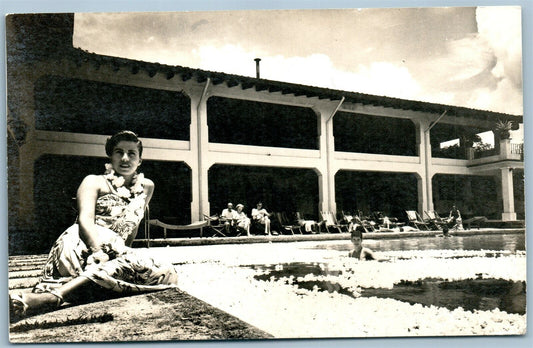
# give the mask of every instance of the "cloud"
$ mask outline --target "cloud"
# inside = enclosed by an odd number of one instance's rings
[[[220,47],[208,45],[193,51],[199,62],[199,68],[207,70],[215,70],[223,66],[226,73],[248,76],[255,76],[255,65],[254,58],[261,57],[260,69],[262,78],[267,79],[342,90],[412,99],[421,96],[421,90],[420,86],[406,67],[386,62],[374,62],[369,65],[359,65],[356,71],[352,72],[337,69],[328,55],[320,54],[314,54],[303,57],[287,57],[280,55],[269,56],[247,51],[243,47],[234,45],[227,45]]]
[[[354,73],[342,74],[346,76],[337,76],[336,80],[341,89],[348,89],[354,91],[359,91],[364,93],[389,96],[394,97],[410,99],[416,98],[420,95],[421,91],[420,85],[413,77],[407,67],[387,62],[373,62],[369,65],[359,65],[357,69]]]
[[[283,19],[273,18],[269,12],[229,12],[222,16],[218,13],[194,14],[181,13],[76,15],[77,39],[85,49],[99,53],[248,76],[255,76],[255,57],[261,57],[261,77],[273,80],[430,102],[477,108],[522,115],[521,27],[519,7],[482,7],[475,10],[458,8],[433,10],[422,17],[419,10],[373,12],[357,17],[363,24],[353,25],[353,15],[328,17],[329,12],[279,12]],[[317,19],[330,20],[322,26],[335,27],[332,21],[343,24],[333,35],[317,34],[322,25],[316,25]],[[270,29],[276,23],[281,30],[264,31],[262,26],[251,25],[254,19],[269,20]],[[301,16],[302,22],[293,33],[295,13]],[[396,20],[393,27],[382,28],[383,24],[392,21],[391,17]],[[310,32],[304,29],[312,27],[316,31]]]
[[[519,7],[505,7],[495,8],[479,7],[476,12],[479,34],[489,45],[498,59],[499,69],[493,73],[509,79],[517,88],[522,88],[522,73],[521,69],[522,59],[522,53],[521,44],[522,40],[521,31],[521,12]]]
[[[483,96],[486,101],[484,107],[503,112],[519,114],[523,113],[522,63],[521,11],[519,7],[501,7],[497,8],[479,7],[476,12],[479,34],[491,49],[494,54],[497,62],[491,72],[494,77],[498,79],[498,84],[496,88]]]
[[[512,114],[523,114],[523,107],[521,65],[521,41],[520,10],[516,7],[490,7],[476,9],[476,19],[479,31],[459,38],[447,40],[443,42],[445,49],[437,56],[419,63],[416,67],[412,66],[412,74],[421,87],[420,100],[468,107]]]
[[[471,95],[467,102],[471,107],[502,112],[512,114],[523,114],[522,63],[522,44],[520,7],[479,7],[476,12],[476,17],[478,25],[478,38],[490,51],[494,58],[494,63],[490,71],[490,75],[496,86],[480,86],[472,91]]]
[[[496,58],[492,51],[485,41],[478,35],[470,35],[461,39],[448,42],[447,46],[448,52],[446,58],[447,62],[442,59],[437,61],[441,69],[443,65],[447,65],[447,69],[453,73],[450,76],[449,82],[466,81],[464,80],[474,79],[485,72],[492,70],[496,63]]]

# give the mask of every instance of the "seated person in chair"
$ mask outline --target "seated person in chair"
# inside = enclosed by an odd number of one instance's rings
[[[258,202],[256,208],[252,209],[251,216],[252,214],[252,219],[265,227],[264,233],[265,235],[269,235],[271,234],[270,227],[270,221],[269,216],[270,218],[271,214],[267,212],[267,210],[263,208],[262,203],[263,202]]]
[[[237,204],[236,209],[237,207],[237,211],[236,211],[238,219],[237,220],[237,229],[242,230],[240,231],[245,231],[248,236],[250,236],[250,220],[244,212],[243,210],[245,205],[241,204]]]
[[[462,229],[462,220],[460,211],[457,209],[456,205],[453,205],[448,218],[448,228],[451,229]]]
[[[233,204],[228,202],[227,207],[227,208],[223,210],[220,216],[221,223],[222,222],[224,222],[224,226],[225,228],[226,234],[230,234],[232,232],[231,229],[235,224],[238,218],[238,216],[237,211],[233,209]]]

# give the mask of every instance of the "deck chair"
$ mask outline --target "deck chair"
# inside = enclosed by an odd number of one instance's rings
[[[408,210],[410,211],[406,211],[409,223],[411,224],[416,228],[420,230],[420,226],[423,227],[423,230],[430,230],[429,226],[427,224],[420,216],[417,211],[412,210]]]
[[[321,212],[321,215],[323,219],[322,224],[328,233],[336,232],[340,233],[349,231],[347,225],[342,225],[338,224],[336,219],[333,213],[331,212]]]
[[[436,211],[432,210],[430,211],[426,211],[424,212],[426,216],[427,216],[429,220],[434,221],[441,223],[445,223],[446,221],[440,217],[438,213]]]
[[[354,219],[354,215],[351,214],[351,213],[343,211],[342,210],[340,215],[342,223],[347,224],[349,224]]]
[[[405,223],[399,222],[396,217],[392,217],[385,215],[380,211],[374,211],[371,215],[371,220],[375,223],[374,228],[378,231],[385,231],[390,232],[396,229],[400,230]]]
[[[208,229],[211,233],[211,237],[217,236],[218,235],[223,237],[227,237],[225,233],[225,225],[224,223],[220,221],[219,217],[217,215],[209,216],[204,214],[204,219],[207,223],[207,227]]]
[[[330,212],[331,215],[335,224],[341,227],[341,230],[345,232],[348,232],[349,225],[350,223],[349,221],[347,222],[341,220],[340,222],[339,220],[334,213]]]
[[[436,211],[432,210],[430,211],[426,211],[424,212],[428,219],[427,221],[434,227],[439,230],[443,228],[441,227],[447,225],[446,219],[441,218]]]
[[[317,221],[308,219],[305,219],[303,215],[299,212],[296,212],[296,219],[302,230],[302,232],[309,233],[317,233],[319,228]]]
[[[283,230],[287,231],[294,235],[296,231],[298,234],[302,234],[301,230],[300,225],[291,223],[290,220],[284,212],[276,212],[275,215]]]
[[[352,221],[354,223],[362,227],[365,233],[369,233],[376,232],[376,229],[372,222],[367,220],[362,220],[359,216],[355,215],[354,214]]]

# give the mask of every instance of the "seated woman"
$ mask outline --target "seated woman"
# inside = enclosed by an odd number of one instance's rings
[[[82,182],[77,191],[78,216],[77,223],[67,229],[55,242],[48,256],[40,283],[30,292],[10,295],[10,311],[12,315],[19,316],[26,315],[28,311],[57,308],[65,301],[75,302],[88,288],[96,294],[101,293],[103,288],[125,294],[166,289],[177,285],[177,274],[172,265],[159,262],[150,256],[146,249],[134,249],[130,248],[154,190],[154,183],[136,171],[142,162],[142,144],[135,133],[128,131],[122,131],[108,138],[105,147],[106,153],[111,163],[106,164],[105,175],[88,175]]]
[[[362,242],[363,238],[362,234],[361,227],[356,224],[352,222],[349,226],[349,230],[351,235],[351,241],[354,246],[354,250],[349,253],[349,257],[356,258],[360,260],[377,260],[372,250],[368,248],[362,246]]]
[[[236,209],[237,207],[237,228],[242,231],[246,232],[247,235],[250,236],[250,220],[244,212],[243,210],[245,205],[241,204],[237,204]]]
[[[463,229],[462,223],[462,219],[460,211],[457,209],[456,205],[453,205],[451,210],[447,221],[448,226],[448,229],[452,229],[461,230]]]
[[[264,233],[265,235],[269,235],[271,234],[270,227],[270,222],[271,222],[269,218],[271,214],[267,212],[267,210],[263,208],[262,203],[263,202],[258,202],[256,208],[252,209],[251,215],[254,220],[265,227]]]

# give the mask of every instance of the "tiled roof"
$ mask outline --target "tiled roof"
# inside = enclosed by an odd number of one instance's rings
[[[145,70],[150,78],[160,72],[168,79],[178,78],[184,81],[193,80],[199,83],[204,83],[209,77],[214,86],[225,82],[229,88],[240,86],[243,90],[253,88],[257,91],[281,92],[283,94],[292,94],[296,96],[316,97],[320,99],[339,101],[344,97],[346,102],[387,107],[398,109],[409,110],[441,114],[446,110],[448,116],[475,118],[485,120],[510,120],[516,123],[524,122],[522,115],[515,115],[448,105],[380,96],[291,83],[210,71],[180,66],[174,66],[102,55],[91,53],[75,48],[73,54],[69,56],[79,65],[83,62],[89,62],[98,67],[102,65],[110,65],[116,71],[127,68],[133,75]]]

